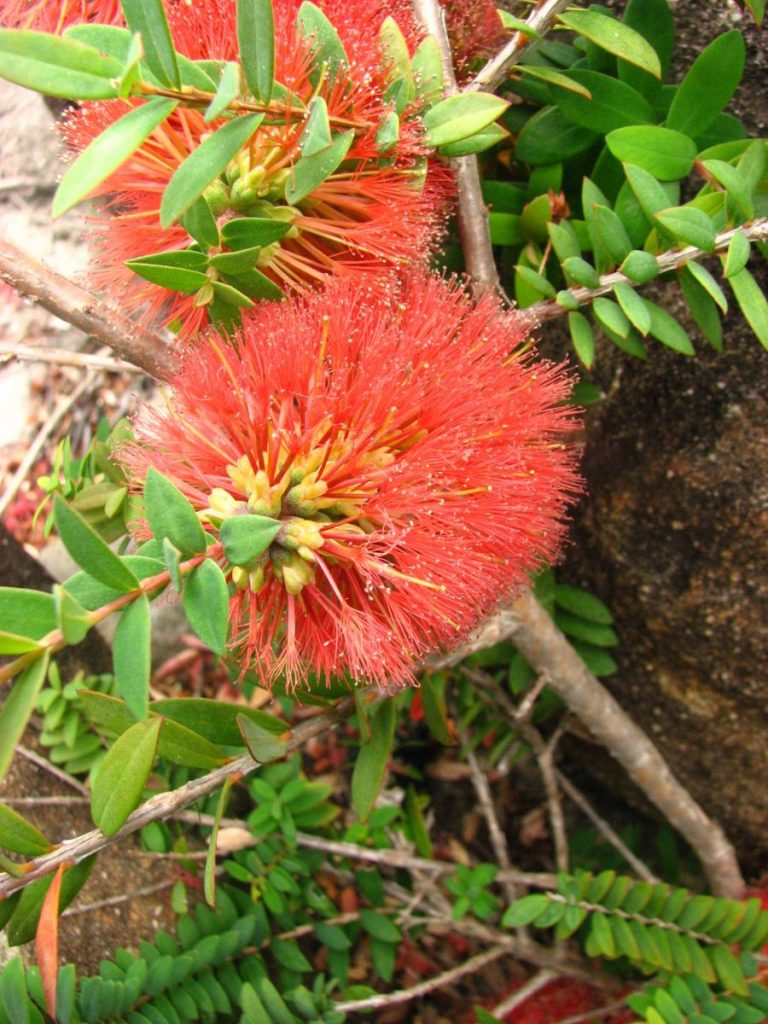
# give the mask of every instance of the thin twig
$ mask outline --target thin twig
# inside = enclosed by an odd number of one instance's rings
[[[465,88],[465,91],[493,91],[506,79],[509,69],[520,61],[524,54],[535,41],[534,37],[518,30],[508,41],[485,65]],[[526,20],[526,26],[535,33],[544,34],[551,26],[558,14],[571,4],[574,0],[546,0],[534,9]]]
[[[558,1024],[591,1024],[594,1020],[617,1013],[622,1010],[627,1010],[626,997],[600,1008],[585,1012],[562,1019]]]
[[[45,796],[23,797],[7,797],[3,796],[2,802],[9,806],[67,806],[71,805],[78,806],[86,805],[90,802],[88,798],[84,796],[75,797],[65,796]]]
[[[159,379],[171,379],[178,368],[177,353],[158,335],[142,329],[131,320],[113,309],[91,292],[72,282],[4,239],[0,239],[0,279],[6,281],[20,294],[34,300],[60,318],[111,347],[117,354]]]
[[[30,362],[45,362],[63,365],[100,369],[116,373],[128,373],[139,374],[145,372],[132,363],[103,354],[72,351],[65,349],[17,344],[0,343],[0,362],[12,359]]]
[[[494,1007],[491,1012],[494,1016],[501,1018],[506,1016],[557,977],[556,972],[548,969],[543,969],[536,973],[519,989]]]
[[[561,771],[556,771],[558,782],[569,798],[577,805],[609,843],[620,853],[637,876],[650,883],[658,883],[658,879],[643,862],[628,847],[607,821],[602,818],[591,804],[570,780]]]
[[[92,902],[71,907],[62,912],[61,917],[75,916],[119,905],[135,899],[149,896],[172,887],[178,879],[174,878],[141,888],[137,890]]]
[[[92,389],[97,378],[97,371],[90,370],[70,393],[61,399],[41,427],[27,449],[24,456],[15,472],[9,481],[0,499],[0,517],[4,514],[16,496],[23,483],[47,442],[62,420],[83,395]]]
[[[691,261],[707,258],[718,252],[726,250],[735,234],[740,232],[750,241],[759,242],[768,240],[768,218],[758,218],[750,224],[734,228],[716,234],[714,249],[710,251],[691,246],[668,250],[656,256],[660,274],[680,267]],[[611,292],[617,284],[625,283],[634,288],[638,285],[625,275],[617,271],[600,277],[600,284],[594,288],[576,287],[570,289],[570,293],[579,305],[588,305],[596,298]],[[525,311],[539,323],[566,315],[570,310],[552,299],[534,304]]]
[[[438,989],[452,984],[468,974],[475,972],[506,955],[510,955],[510,950],[505,946],[495,946],[446,971],[408,989],[402,989],[358,1000],[342,1001],[335,1004],[334,1009],[340,1012],[351,1013],[390,1007],[414,1000],[431,993]]]
[[[75,789],[81,796],[87,798],[90,802],[90,793],[86,786],[73,776],[55,765],[36,752],[22,745],[17,745],[15,751],[24,758],[34,764],[71,788]]]

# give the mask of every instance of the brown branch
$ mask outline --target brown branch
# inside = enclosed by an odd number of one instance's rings
[[[536,39],[518,30],[509,40],[485,65],[465,88],[465,91],[495,90],[505,79],[510,68],[519,62],[526,51]],[[545,0],[534,9],[526,20],[527,27],[540,35],[549,29],[558,14],[573,2],[573,0]]]
[[[100,369],[116,373],[143,373],[141,369],[132,363],[112,357],[102,353],[92,353],[42,346],[29,346],[21,344],[0,343],[0,363],[14,359],[29,362],[43,362],[76,367]]]
[[[155,377],[166,380],[173,377],[178,367],[178,357],[174,350],[158,335],[142,329],[131,320],[113,309],[92,293],[64,277],[4,239],[0,239],[0,279],[6,281],[20,294],[37,302],[55,315],[109,346],[120,356]]]
[[[542,969],[533,976],[519,989],[494,1007],[492,1011],[493,1017],[504,1018],[541,989],[557,978],[557,972],[547,969]]]
[[[749,224],[724,231],[716,235],[714,249],[710,251],[691,246],[668,250],[656,256],[660,274],[680,268],[688,262],[705,258],[726,250],[735,234],[740,231],[749,241],[760,242],[768,240],[768,218],[758,218]],[[588,305],[596,298],[611,292],[617,284],[624,283],[636,289],[639,284],[618,271],[600,276],[600,283],[596,288],[577,287],[569,289],[570,293],[579,305]],[[539,323],[566,315],[570,310],[553,300],[547,300],[534,304],[525,311]]]

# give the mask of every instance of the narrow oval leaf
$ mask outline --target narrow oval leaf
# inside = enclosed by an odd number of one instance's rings
[[[609,149],[618,160],[639,166],[662,181],[672,181],[681,179],[691,171],[696,155],[696,147],[693,141],[683,134],[658,126],[637,125],[620,128],[608,133],[606,140]]]
[[[14,810],[4,804],[0,804],[0,848],[29,857],[36,857],[49,851],[53,844],[34,826]]]
[[[574,69],[566,75],[573,85],[581,87],[582,93],[567,88],[561,83],[552,82],[550,90],[554,101],[570,121],[603,134],[621,127],[634,124],[653,124],[657,119],[650,103],[639,92],[612,76],[584,69]]]
[[[578,312],[570,312],[568,316],[568,326],[575,352],[582,363],[588,370],[594,364],[595,340],[591,325],[587,317]]]
[[[621,265],[620,269],[622,273],[635,282],[641,284],[653,279],[659,274],[659,265],[655,256],[641,250],[632,250]]]
[[[25,654],[41,648],[39,642],[33,639],[4,631],[0,631],[0,654],[5,655],[10,655]]]
[[[723,314],[727,313],[728,309],[728,303],[725,294],[720,286],[713,276],[706,268],[694,261],[688,261],[685,266],[687,270],[697,281],[701,285],[711,298],[719,307]]]
[[[614,287],[614,294],[622,310],[632,325],[644,336],[649,332],[651,325],[651,315],[642,299],[630,285],[619,281]]]
[[[224,548],[225,557],[231,565],[242,566],[247,565],[264,552],[270,545],[282,528],[282,522],[260,515],[244,515],[242,516],[231,516],[223,521],[220,531],[220,538]]]
[[[723,352],[723,337],[721,315],[716,305],[708,293],[691,273],[687,267],[683,267],[678,270],[677,274],[683,296],[694,321],[706,339],[719,352]]]
[[[676,319],[658,305],[643,299],[651,314],[651,324],[650,333],[661,342],[679,353],[686,355],[694,355],[694,348],[686,332]]]
[[[204,250],[210,247],[218,247],[220,244],[219,227],[205,196],[200,196],[180,219],[180,223],[192,238],[201,245]]]
[[[229,594],[226,580],[222,571],[212,559],[207,559],[187,577],[183,595],[184,611],[192,627],[203,642],[216,654],[222,655],[226,648],[229,625]]]
[[[147,596],[143,594],[128,606],[120,616],[114,637],[113,650],[114,673],[119,691],[135,718],[142,720],[148,716],[148,696],[151,666],[151,615]]]
[[[218,835],[223,815],[231,789],[236,780],[235,776],[231,775],[226,778],[222,787],[210,835],[208,841],[208,848],[204,871],[204,894],[206,901],[211,907],[215,907],[216,885],[216,855]]]
[[[265,729],[244,715],[238,714],[236,719],[243,741],[254,760],[260,763],[269,763],[285,756],[286,750],[286,745],[284,741],[276,737],[274,733]]]
[[[47,892],[53,881],[52,873],[29,884],[23,891],[17,906],[7,926],[6,932],[9,944],[13,946],[24,944],[34,939],[44,899]],[[70,904],[88,880],[96,860],[96,855],[91,855],[70,868],[64,873],[61,884],[59,899],[59,908],[60,914]]]
[[[735,29],[718,37],[701,52],[691,66],[677,89],[672,101],[666,123],[669,128],[694,138],[702,134],[733,96],[740,82],[744,69],[746,52],[742,33]]]
[[[140,33],[144,51],[144,62],[149,69],[163,84],[180,90],[181,80],[178,63],[162,0],[120,0],[124,16],[129,29],[133,33]]]
[[[345,70],[348,66],[347,54],[335,28],[322,11],[312,2],[304,2],[299,9],[296,24],[301,35],[309,44],[314,56],[313,65],[309,75],[310,80],[315,87],[326,74],[332,81],[339,70]]]
[[[57,217],[76,205],[132,155],[159,124],[163,122],[177,106],[177,101],[168,99],[156,98],[137,107],[112,124],[92,141],[68,169],[57,189],[53,200],[52,217]]]
[[[716,159],[700,161],[702,167],[725,188],[730,199],[734,202],[742,216],[747,220],[751,220],[754,215],[754,204],[752,194],[753,187],[746,179],[740,169],[724,161]]]
[[[521,928],[533,923],[540,915],[550,907],[552,902],[546,893],[535,893],[516,900],[506,911],[502,919],[502,926],[508,928]]]
[[[397,713],[394,700],[386,698],[370,713],[371,738],[359,750],[353,771],[351,783],[352,804],[357,816],[361,821],[365,821],[372,810],[385,779],[393,745]]]
[[[263,114],[252,114],[237,117],[221,126],[218,130],[204,140],[176,170],[165,189],[160,209],[161,226],[167,228],[189,209],[205,190],[225,169],[228,163],[246,143],[263,119]]]
[[[464,139],[481,131],[496,120],[510,106],[507,102],[491,94],[478,92],[460,94],[443,99],[425,113],[423,120],[425,129],[424,143],[428,146],[437,147]]]
[[[122,826],[130,814],[139,804],[156,755],[160,731],[163,721],[159,716],[144,722],[137,722],[119,737],[104,757],[92,781],[91,813],[94,823],[107,836],[114,835]]]
[[[265,246],[282,238],[291,228],[291,223],[266,218],[251,217],[232,219],[224,224],[221,230],[221,237],[223,242],[229,249],[238,250]]]
[[[604,297],[597,297],[593,303],[593,312],[600,325],[623,338],[627,338],[630,333],[631,326],[628,319],[617,303]]]
[[[154,537],[160,541],[167,537],[182,554],[187,556],[201,553],[206,550],[209,538],[202,526],[191,504],[171,481],[166,478],[151,466],[147,473],[144,491],[145,513]]]
[[[608,52],[646,71],[657,78],[661,78],[661,66],[657,53],[642,35],[627,25],[613,18],[595,11],[572,11],[558,15],[559,23],[586,38]]]
[[[62,863],[58,868],[43,902],[36,932],[35,947],[35,959],[39,970],[48,1014],[55,1019],[57,1002],[57,984],[59,968],[59,920],[61,885],[65,867]]]
[[[62,586],[57,584],[54,588],[54,598],[57,610],[58,626],[68,644],[78,644],[84,639],[92,625],[89,612]]]
[[[241,87],[241,73],[240,66],[235,62],[228,62],[225,66],[216,92],[204,115],[204,122],[209,123],[222,115],[232,102],[239,96]]]
[[[596,132],[570,122],[558,107],[552,106],[541,109],[526,122],[518,137],[515,153],[520,161],[536,166],[555,164],[565,161],[583,152],[595,143],[599,136]]]
[[[209,279],[204,272],[177,265],[176,261],[167,263],[161,262],[160,257],[165,254],[158,254],[157,257],[148,257],[126,261],[125,265],[136,274],[156,285],[171,291],[177,291],[183,294],[193,294],[209,283]]]
[[[237,0],[237,32],[239,51],[241,57],[243,74],[248,87],[256,98],[264,103],[269,103],[272,95],[274,80],[275,43],[274,34],[274,18],[271,0]]]
[[[724,268],[724,275],[727,280],[744,269],[750,257],[751,249],[749,240],[741,230],[736,230],[732,237],[727,250],[726,256],[723,262]]]
[[[705,251],[710,252],[714,250],[716,233],[711,219],[701,210],[691,207],[678,207],[664,210],[654,215],[653,220],[671,233],[676,238]]]
[[[735,274],[730,275],[728,282],[747,321],[763,346],[768,350],[768,300],[750,272],[745,268]]]
[[[425,673],[421,680],[420,691],[425,720],[432,736],[440,743],[447,746],[456,745],[455,727],[448,713],[444,690],[444,681],[429,673]]]
[[[285,195],[287,203],[294,205],[304,199],[326,180],[342,163],[354,140],[354,129],[337,134],[330,146],[310,156],[302,156],[292,167],[290,177],[286,185]]]
[[[0,29],[0,77],[17,84],[44,94],[67,99],[109,99],[117,95],[113,79],[118,79],[123,69],[117,60],[101,53],[93,47],[71,38],[64,38],[40,32]]]
[[[242,737],[236,721],[238,714],[243,715],[274,735],[280,735],[288,730],[286,723],[262,711],[231,703],[203,698],[171,698],[152,702],[151,709],[173,722],[177,722],[214,743],[229,746],[242,745]]]
[[[35,707],[39,692],[45,680],[48,666],[47,653],[25,669],[13,685],[0,711],[0,780],[3,778],[13,758],[15,749],[25,730],[30,717]]]
[[[56,494],[54,498],[54,516],[57,530],[64,546],[75,562],[91,576],[106,586],[122,592],[128,592],[139,588],[139,582],[135,575],[78,513],[74,511],[60,495]]]
[[[18,588],[0,587],[0,622],[6,632],[39,640],[56,628],[56,613],[52,594]]]

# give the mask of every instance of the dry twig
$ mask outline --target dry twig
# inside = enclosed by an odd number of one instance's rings
[[[0,364],[7,360],[15,359],[28,362],[46,362],[55,364],[106,370],[110,372],[139,374],[144,372],[133,363],[117,359],[103,353],[90,353],[43,346],[29,346],[21,344],[0,343]]]

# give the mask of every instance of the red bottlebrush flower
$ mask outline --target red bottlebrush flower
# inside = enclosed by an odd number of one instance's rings
[[[348,67],[334,74],[320,73],[310,43],[295,27],[300,0],[275,0],[276,80],[291,91],[288,99],[274,101],[274,109],[206,194],[221,229],[233,218],[256,217],[291,223],[287,235],[261,249],[253,272],[225,282],[257,298],[279,297],[280,291],[301,291],[335,276],[362,278],[385,265],[396,266],[424,258],[438,229],[449,177],[440,167],[427,173],[420,128],[406,110],[400,121],[399,137],[387,151],[380,151],[377,134],[392,105],[386,96],[389,82],[376,39],[391,6],[372,0],[325,0],[322,9],[335,26],[348,56]],[[175,293],[135,275],[124,263],[143,255],[187,248],[195,241],[179,223],[163,230],[159,217],[160,196],[180,164],[223,120],[206,125],[201,110],[180,106],[123,166],[98,187],[97,194],[108,196],[107,214],[94,227],[95,253],[93,283],[109,294],[119,294],[124,304],[146,309],[149,319],[180,323],[189,336],[207,321],[211,296]],[[307,106],[316,94],[325,100],[333,132],[355,132],[343,162],[329,177],[291,205],[286,198],[302,148]],[[176,6],[169,11],[178,50],[193,58],[236,58],[235,0]],[[127,110],[127,104],[115,101],[108,104],[86,104],[72,115],[63,131],[77,152]],[[413,28],[405,22],[405,37],[413,39]]]
[[[564,533],[563,512],[579,489],[573,452],[565,443],[578,418],[564,401],[570,385],[562,366],[532,361],[520,348],[530,324],[522,312],[503,313],[491,296],[474,305],[461,287],[418,271],[403,278],[380,278],[370,288],[344,281],[282,304],[265,303],[250,315],[233,346],[210,335],[188,352],[165,413],[147,413],[137,427],[138,442],[123,455],[137,487],[150,466],[165,474],[189,499],[214,537],[225,518],[250,513],[282,520],[283,526],[266,553],[249,566],[222,565],[235,586],[231,602],[231,643],[244,668],[253,667],[267,684],[283,673],[289,684],[341,675],[385,685],[410,681],[414,661],[439,646],[451,647],[537,566],[555,555]]]
[[[100,24],[123,25],[124,21],[119,0],[52,0],[5,0],[0,11],[0,24],[9,28],[33,29],[53,33],[60,33],[70,25],[83,22],[94,22]]]
[[[502,45],[507,34],[497,9],[497,5],[491,0],[447,0],[444,4],[449,40],[459,76],[469,62],[489,56]]]

